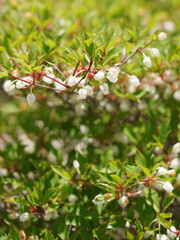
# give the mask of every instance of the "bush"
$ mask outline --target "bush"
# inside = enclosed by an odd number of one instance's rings
[[[130,0],[122,1],[115,0],[107,1],[98,0],[36,1],[11,0],[1,2],[0,59],[1,95],[0,130],[0,240],[11,239],[79,240],[142,239],[174,239],[180,236],[179,224],[180,194],[180,145],[179,104],[180,98],[178,26],[179,0],[161,1]]]

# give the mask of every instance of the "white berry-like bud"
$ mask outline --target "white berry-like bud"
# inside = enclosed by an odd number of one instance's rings
[[[127,196],[122,196],[118,201],[121,207],[124,208],[128,205],[129,201]]]
[[[27,95],[27,101],[30,106],[32,106],[36,99],[35,95],[32,93],[31,93]]]
[[[54,85],[57,90],[63,91],[67,88],[66,87],[59,83],[57,83],[59,82],[63,83],[61,79],[58,78],[58,80],[57,78],[58,82],[56,82],[54,80]]]
[[[22,81],[17,81],[16,83],[16,87],[17,89],[21,89],[25,87],[26,85],[26,83]]]
[[[172,192],[174,188],[171,183],[167,181],[168,182],[164,182],[162,186],[165,190],[165,191],[170,192]]]
[[[178,158],[174,158],[171,162],[170,167],[174,169],[179,168],[180,168],[180,159]]]
[[[68,80],[68,84],[70,87],[74,86],[77,82],[77,78],[74,76],[70,76]]]
[[[136,87],[140,85],[140,81],[139,80],[136,76],[133,75],[129,77],[128,81],[131,86]]]
[[[45,76],[44,75],[42,79],[45,83],[50,84],[54,81],[53,80]],[[54,78],[56,77],[52,74],[48,74],[46,75],[52,78]]]
[[[164,32],[160,32],[158,35],[158,40],[162,41],[166,39],[167,38],[167,34]]]
[[[3,87],[6,92],[8,92],[14,90],[15,86],[11,80],[8,80],[4,82]]]
[[[109,94],[109,88],[107,84],[108,83],[104,83],[104,84],[99,86],[101,92],[105,95]]]
[[[111,67],[108,71],[107,77],[110,82],[115,83],[118,81],[118,75],[120,71],[118,68]]]
[[[78,95],[79,99],[86,99],[88,93],[87,89],[79,89],[79,93],[78,91],[79,95],[79,97]]]
[[[52,74],[53,76],[53,68],[51,67],[45,67],[45,71],[44,71],[46,75]]]
[[[105,77],[105,73],[103,71],[99,71],[94,75],[94,79],[98,81],[100,81],[104,79]]]
[[[19,218],[21,222],[25,222],[29,220],[30,218],[29,214],[30,213],[26,212],[22,214],[21,214]]]
[[[173,154],[177,154],[180,153],[180,142],[177,142],[174,146],[173,144],[172,152]]]
[[[175,237],[177,237],[177,234],[175,233],[177,231],[176,228],[173,226],[170,227],[170,230],[169,229],[167,230],[167,235],[168,235],[168,237],[170,237],[171,239],[174,239]],[[172,230],[170,231],[170,230]],[[172,231],[172,232],[171,231]]]
[[[152,66],[152,62],[150,57],[144,57],[143,62],[146,66],[150,68]]]
[[[174,92],[173,97],[174,99],[180,102],[180,90],[178,90]]]
[[[158,49],[156,48],[151,48],[150,51],[151,56],[154,57],[159,57],[160,54]]]
[[[87,91],[87,96],[92,96],[94,94],[93,90],[91,86],[87,85],[85,88]]]
[[[74,160],[73,163],[74,168],[77,169],[81,166],[80,165],[78,161],[76,160]]]
[[[166,168],[162,167],[158,167],[158,171],[157,174],[159,175],[163,175],[167,173],[168,171]]]
[[[156,234],[156,239],[159,240],[169,240],[169,239],[165,234],[161,235],[162,234]]]

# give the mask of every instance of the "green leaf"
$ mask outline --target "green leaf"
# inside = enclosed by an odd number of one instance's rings
[[[54,240],[54,237],[50,231],[46,230],[45,236],[44,240]]]
[[[135,163],[136,161],[137,165],[141,165],[143,167],[147,167],[146,160],[146,159],[142,153],[137,149],[136,150]]]
[[[2,64],[5,68],[9,69],[10,65],[10,60],[9,56],[6,51],[7,50],[4,50],[1,55],[1,60]]]
[[[61,167],[59,166],[51,165],[51,168],[53,171],[64,179],[69,180],[71,179],[71,174],[65,170]]]
[[[144,187],[144,193],[146,200],[147,204],[152,206],[155,211],[155,212],[159,213],[160,209],[160,203],[158,193],[156,192],[152,189]]]
[[[166,197],[163,202],[163,211],[165,211],[173,201],[174,199],[174,195],[170,195]]]
[[[56,194],[57,188],[49,188],[46,192],[44,198],[44,202],[43,200],[44,204],[46,203]]]
[[[11,225],[10,230],[8,236],[9,236],[9,240],[19,240],[19,233],[17,229],[16,229],[14,225]]]

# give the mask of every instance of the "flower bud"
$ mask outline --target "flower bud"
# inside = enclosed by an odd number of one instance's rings
[[[158,49],[156,48],[151,48],[150,51],[151,56],[154,57],[159,57],[160,54]]]
[[[4,82],[3,87],[6,92],[8,92],[14,90],[15,86],[11,80],[8,80]]]
[[[100,91],[105,95],[109,94],[109,88],[107,84],[108,83],[104,83],[104,84],[99,86]]]
[[[79,95],[78,98],[81,99],[86,99],[88,93],[87,89],[83,88],[84,89],[79,89],[79,93],[78,91]]]
[[[146,66],[150,68],[152,66],[152,62],[150,57],[144,57],[143,62]]]
[[[74,168],[77,169],[81,166],[80,165],[78,161],[76,160],[74,160],[73,163]]]
[[[162,186],[165,190],[165,191],[170,192],[172,192],[174,188],[171,183],[167,181],[168,182],[164,182]]]
[[[22,214],[21,214],[19,218],[21,222],[25,222],[29,220],[30,218],[29,214],[30,213],[26,212]]]
[[[118,201],[121,207],[124,208],[129,204],[129,200],[128,200],[127,196],[122,196]]]
[[[167,231],[168,238],[169,236],[172,240],[173,239],[178,236],[177,235],[175,232],[177,231],[175,227],[173,226],[171,226],[169,231],[169,228]]]
[[[133,75],[129,77],[128,81],[130,85],[136,87],[140,85],[140,81],[139,80],[136,76]]]
[[[104,79],[105,77],[105,73],[103,71],[99,71],[94,75],[94,79],[98,81],[100,81]]]
[[[162,41],[166,39],[167,38],[167,34],[164,32],[160,32],[158,35],[158,40]]]
[[[36,99],[35,95],[32,93],[31,93],[27,95],[27,101],[30,106],[32,106]]]
[[[179,158],[175,158],[171,161],[170,166],[170,167],[174,169],[179,168],[180,168],[180,159]]]

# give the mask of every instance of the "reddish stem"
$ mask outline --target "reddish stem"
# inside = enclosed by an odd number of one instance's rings
[[[13,78],[19,80],[23,82],[25,82],[29,84],[31,84],[33,83],[19,78],[12,75],[10,76]]]

